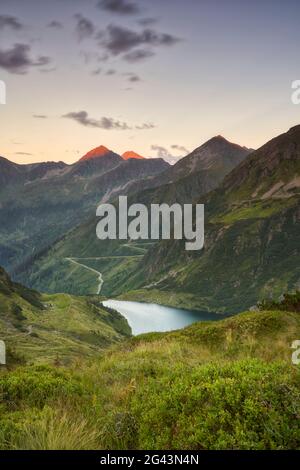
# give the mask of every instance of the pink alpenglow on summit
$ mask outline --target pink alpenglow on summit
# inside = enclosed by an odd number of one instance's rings
[[[99,158],[109,155],[109,154],[113,152],[107,148],[106,147],[101,145],[101,146],[95,148],[90,151],[80,159],[80,161],[84,161],[92,159]]]
[[[142,156],[133,151],[129,151],[125,152],[122,156],[122,158],[125,160],[133,159],[137,159],[141,160],[146,158]]]

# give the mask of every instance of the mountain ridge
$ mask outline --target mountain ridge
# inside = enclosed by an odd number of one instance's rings
[[[136,159],[141,160],[139,159],[144,159],[146,158],[137,153],[131,150],[132,151],[127,151],[122,154],[122,158],[125,160],[132,159]]]
[[[159,243],[149,250],[140,266],[128,281],[127,288],[143,289],[137,297],[144,296],[144,299],[158,297],[160,290],[164,298],[177,292],[193,297],[197,308],[217,309],[237,311],[252,306],[256,299],[278,296],[284,291],[296,289],[300,284],[300,270],[297,261],[300,255],[299,236],[300,224],[300,125],[272,139],[250,155],[226,176],[220,186],[197,201],[206,205],[206,221],[205,248],[200,252],[186,253],[182,241],[168,241]],[[147,285],[152,287],[145,289]]]
[[[0,222],[1,226],[0,237],[0,263],[11,272],[21,263],[34,254],[48,247],[73,227],[83,222],[90,214],[94,214],[101,200],[106,197],[114,190],[121,192],[131,182],[141,181],[166,170],[169,165],[163,159],[123,160],[119,155],[112,153],[98,158],[94,158],[80,161],[72,165],[58,164],[45,164],[30,166],[22,166],[22,172],[18,166],[4,159],[0,163]]]
[[[42,252],[41,259],[35,257],[29,265],[22,267],[20,280],[30,282],[32,286],[44,290],[50,289],[52,293],[58,290],[67,289],[68,292],[73,292],[74,285],[82,293],[88,288],[86,284],[77,286],[76,279],[81,272],[77,271],[75,278],[70,279],[66,271],[68,267],[62,260],[68,257],[91,257],[112,256],[115,249],[119,255],[126,256],[120,259],[124,260],[124,265],[116,265],[117,273],[114,281],[114,271],[109,264],[98,266],[99,271],[105,270],[104,278],[109,276],[110,281],[103,282],[105,295],[110,293],[109,288],[110,282],[115,284],[116,289],[126,284],[126,277],[131,275],[131,268],[135,269],[139,257],[126,259],[127,253],[145,254],[145,249],[138,245],[130,249],[121,243],[97,240],[95,228],[97,221],[94,215],[91,218],[77,227],[52,246],[46,254]],[[175,183],[169,182],[168,173],[173,169],[169,167],[163,172],[157,176],[128,183],[127,187],[122,189],[121,193],[114,190],[105,196],[104,202],[113,202],[119,194],[128,195],[128,204],[141,203],[146,205],[165,202],[171,204],[175,202],[184,203],[189,203],[198,197],[216,187],[226,173],[225,167],[215,169],[211,167],[207,170],[192,172],[188,165],[184,177]],[[233,146],[226,141],[226,149],[232,151],[239,161],[248,154],[248,150],[243,149],[239,146]],[[51,271],[63,273],[63,285],[59,285],[59,279],[56,281],[51,278]],[[152,159],[135,161],[135,165],[150,164]],[[164,181],[164,175],[167,175],[166,184],[159,185],[161,176]],[[127,160],[127,165],[132,165],[134,160]],[[182,164],[189,159],[185,156]],[[229,159],[229,165],[233,165],[233,161]],[[101,176],[96,180],[99,185]],[[221,158],[225,154],[222,148]],[[226,140],[222,139],[221,146]],[[115,173],[118,169],[110,171]],[[93,292],[93,287],[88,292]],[[206,147],[210,148],[210,142]],[[217,147],[221,144],[217,142]],[[214,154],[218,151],[218,147]]]

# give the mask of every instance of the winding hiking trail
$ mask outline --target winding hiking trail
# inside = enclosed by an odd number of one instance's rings
[[[78,260],[97,260],[95,261],[104,260],[123,259],[134,258],[139,259],[143,258],[144,254],[140,254],[145,250],[128,243],[123,245],[129,248],[135,248],[135,254],[129,255],[116,255],[110,256],[90,257],[86,257],[78,258],[68,257],[64,259],[74,264],[90,271],[94,273],[98,276],[98,280],[99,282],[97,290],[97,295],[101,294],[101,291],[104,281],[102,273],[97,270],[77,261]],[[138,255],[136,251],[140,252]]]
[[[98,259],[96,258],[64,258],[68,261],[72,263],[90,271],[96,274],[97,274],[99,283],[98,286],[96,295],[99,295],[100,293],[104,282],[102,274],[98,271],[93,268],[90,267],[76,261],[78,259]]]

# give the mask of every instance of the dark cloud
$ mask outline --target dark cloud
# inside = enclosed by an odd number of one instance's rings
[[[126,0],[101,0],[98,2],[98,6],[103,9],[112,13],[126,15],[130,15],[138,13],[140,10],[139,6],[134,2]]]
[[[16,155],[28,156],[32,156],[32,153],[24,152],[16,152]]]
[[[47,119],[47,116],[46,115],[38,114],[34,114],[33,117],[37,119]]]
[[[140,77],[137,75],[133,75],[127,79],[131,82],[137,82],[141,81]]]
[[[130,130],[134,129],[139,130],[144,130],[153,129],[155,126],[151,123],[145,123],[141,125],[131,126],[124,122],[119,121],[112,118],[104,117],[98,119],[94,119],[90,117],[86,111],[81,111],[77,112],[71,112],[66,114],[61,117],[71,119],[80,124],[86,127],[97,128],[108,130]]]
[[[17,18],[12,16],[6,15],[0,15],[0,29],[9,28],[13,29],[14,30],[20,30],[24,27],[23,26]]]
[[[58,29],[63,29],[63,25],[60,21],[54,20],[52,21],[47,25],[49,28]]]
[[[134,51],[127,53],[129,54],[125,54],[123,58],[128,62],[131,63],[142,61],[151,57],[155,55],[154,52],[146,49],[139,49]]]
[[[180,39],[170,34],[164,33],[159,33],[150,29],[146,29],[142,32],[138,32],[125,28],[111,24],[107,28],[105,32],[101,32],[98,36],[99,42],[109,54],[114,55],[118,55],[122,53],[128,53],[133,49],[143,45],[150,46],[171,46],[177,43]]]
[[[128,81],[133,83],[136,82],[140,82],[141,80],[141,79],[137,74],[133,73],[127,73],[124,75],[128,77]]]
[[[180,152],[187,155],[187,154],[191,153],[190,152],[186,147],[175,144],[171,145],[171,148]]]
[[[143,26],[149,26],[157,23],[158,21],[158,19],[156,18],[145,18],[138,20],[138,24],[142,25]]]
[[[107,70],[106,75],[111,76],[116,74],[116,70],[112,69],[108,69],[110,70]]]
[[[44,56],[40,56],[34,60],[30,55],[31,51],[30,45],[22,44],[17,43],[10,49],[4,50],[0,49],[0,67],[11,73],[20,74],[26,74],[31,67],[38,67],[48,65],[52,60],[48,57]]]
[[[111,118],[103,117],[101,119],[97,120],[89,117],[88,113],[85,111],[81,111],[79,112],[71,112],[67,114],[62,116],[63,118],[67,118],[71,119],[84,126],[88,127],[99,128],[107,130],[113,130],[111,129],[120,130],[129,130],[130,128],[127,123],[118,121]]]
[[[80,41],[84,39],[92,37],[95,31],[95,27],[91,20],[90,20],[86,18],[80,14],[75,14],[74,17],[75,17],[77,21],[76,28],[76,32]]]

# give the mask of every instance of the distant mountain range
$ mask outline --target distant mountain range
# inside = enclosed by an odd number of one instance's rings
[[[158,203],[165,202],[190,202],[218,186],[228,172],[249,155],[250,150],[231,143],[219,136],[212,139],[181,160],[173,167],[169,166],[162,172],[155,176],[133,180],[124,187],[119,184],[120,179],[126,177],[124,170],[130,171],[132,165],[136,170],[139,165],[149,164],[154,160],[129,160],[126,167],[120,165],[93,180],[95,191],[99,187],[105,188],[106,180],[115,182],[116,187],[109,192],[105,192],[102,201],[114,201],[119,194],[127,194],[129,198],[129,203],[139,202],[148,205],[154,202]],[[34,254],[23,262],[18,264],[13,273],[19,280],[24,282],[26,278],[30,285],[41,290],[54,292],[63,290],[69,292],[94,293],[94,276],[90,274],[87,283],[82,282],[82,277],[78,269],[78,283],[70,273],[70,266],[64,259],[71,257],[95,257],[119,255],[123,257],[121,266],[119,257],[114,265],[118,272],[118,276],[114,276],[114,271],[109,263],[104,267],[110,274],[115,288],[122,286],[131,269],[140,260],[139,256],[145,254],[150,245],[146,245],[135,247],[131,246],[127,247],[127,242],[102,242],[96,238],[95,231],[96,219],[94,211],[89,220],[85,221],[73,229],[54,244],[50,245],[48,251]],[[104,292],[110,287],[107,273]],[[101,151],[101,160],[106,157],[105,151]],[[91,163],[95,162],[94,155],[97,151],[93,151]],[[104,268],[101,261],[101,270]]]
[[[156,301],[161,303],[222,312],[234,312],[250,307],[260,298],[279,295],[284,291],[300,286],[299,250],[300,126],[296,126],[254,151],[229,142],[221,136],[214,137],[172,167],[161,160],[143,159],[125,159],[113,153],[85,159],[70,167],[52,169],[60,176],[43,176],[36,181],[15,186],[2,192],[0,216],[8,215],[1,231],[0,263],[7,265],[14,278],[42,291],[93,294],[97,287],[97,277],[90,271],[70,263],[69,258],[81,258],[81,263],[102,273],[104,280],[102,294],[109,296],[123,295],[127,298]],[[138,202],[148,205],[152,203],[195,202],[206,203],[206,237],[204,250],[197,252],[185,252],[183,241],[144,242],[112,241],[101,241],[96,238],[95,229],[96,225],[95,208],[99,201],[112,202],[121,194],[128,194],[129,203]],[[20,249],[20,244],[26,240],[26,249]],[[41,229],[35,227],[42,221]]]
[[[118,165],[124,161],[131,160],[147,160],[138,153],[131,151],[126,152],[121,156],[105,147],[106,146],[100,146],[87,153],[76,162],[70,165],[63,162],[46,162],[30,164],[19,164],[12,162],[7,159],[0,156],[0,183],[2,188],[9,184],[26,184],[41,179],[50,179],[57,177],[69,175],[81,175],[90,173],[99,174]],[[152,160],[158,162],[162,162],[162,158],[153,158],[148,160]],[[166,161],[163,169],[166,169],[169,165]]]
[[[22,262],[51,245],[73,227],[83,222],[90,214],[94,214],[97,206],[102,200],[108,200],[111,193],[115,195],[123,192],[129,183],[153,177],[169,168],[169,164],[161,159],[138,159],[132,158],[125,160],[119,155],[109,151],[107,152],[101,146],[102,154],[97,156],[94,150],[89,153],[93,156],[85,156],[77,162],[71,165],[52,162],[28,165],[18,165],[0,156],[0,180],[1,184],[0,197],[0,264],[11,272]]]
[[[68,233],[48,251],[33,259],[19,271],[19,279],[37,288],[54,292],[62,290],[70,292],[95,292],[95,277],[90,273],[89,279],[82,283],[83,268],[70,267],[65,258],[72,257],[86,258],[83,263],[102,272],[104,279],[103,294],[110,296],[121,295],[127,298],[222,312],[236,312],[255,304],[257,299],[281,295],[285,290],[292,290],[300,286],[299,250],[300,192],[300,126],[296,126],[249,154],[249,150],[231,144],[221,137],[213,138],[173,167],[150,179],[151,188],[139,192],[139,184],[134,185],[137,192],[129,191],[129,200],[133,202],[139,201],[148,205],[154,202],[205,202],[206,212],[206,237],[204,250],[197,252],[186,252],[182,241],[145,242],[99,241],[95,235],[95,217]],[[228,175],[220,182],[222,172]],[[159,180],[167,182],[157,186]],[[212,175],[216,175],[215,184]]]

